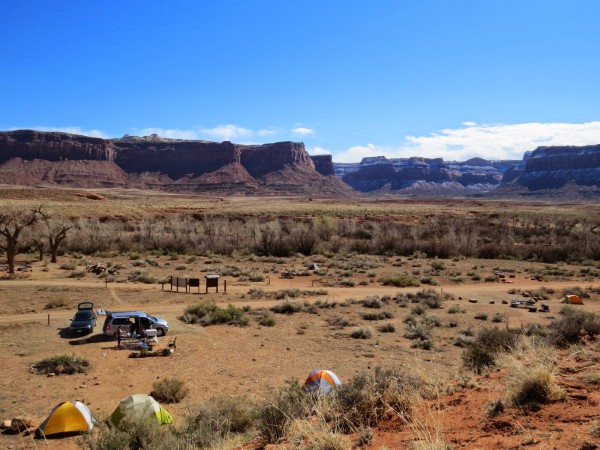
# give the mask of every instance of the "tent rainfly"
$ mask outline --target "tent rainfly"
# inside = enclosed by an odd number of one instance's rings
[[[92,430],[93,426],[93,419],[89,408],[84,404],[78,401],[73,402],[63,402],[58,404],[50,413],[38,428],[37,433],[39,437],[46,436],[44,437],[60,434],[83,432]]]
[[[339,379],[332,371],[326,370],[316,370],[310,373],[303,386],[303,390],[307,392],[317,392],[321,395],[325,395],[333,388],[338,385],[342,385]]]
[[[576,295],[565,295],[564,299],[563,299],[562,303],[573,304],[583,305],[583,302],[580,296]]]
[[[151,396],[144,394],[135,394],[121,400],[119,406],[115,409],[109,420],[117,427],[124,417],[134,418],[141,420],[148,418],[154,418],[161,424],[169,424],[173,422],[172,416]]]

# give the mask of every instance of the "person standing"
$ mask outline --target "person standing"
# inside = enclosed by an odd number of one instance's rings
[[[121,348],[121,344],[122,334],[121,326],[118,326],[116,334],[117,334],[118,348]]]

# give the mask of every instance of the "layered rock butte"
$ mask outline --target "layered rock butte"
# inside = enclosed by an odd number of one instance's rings
[[[57,132],[42,132],[30,130],[17,130],[8,132],[0,132],[0,182],[7,184],[34,185],[43,184],[93,188],[136,188],[188,192],[225,192],[264,195],[274,194],[347,195],[353,191],[333,174],[333,165],[330,154],[311,158],[301,142],[282,142],[260,145],[240,145],[226,141],[221,143],[191,140],[165,139],[155,135],[144,137],[125,136],[119,139],[104,139]]]
[[[243,195],[279,195],[348,196],[357,191],[376,194],[443,195],[543,195],[556,196],[560,190],[595,198],[600,194],[600,145],[585,146],[541,147],[526,153],[521,161],[492,161],[476,158],[463,162],[446,162],[440,158],[400,158],[370,157],[353,164],[334,163],[330,155],[310,156],[300,142],[281,142],[259,145],[241,145],[225,141],[220,143],[194,140],[165,139],[155,135],[143,137],[127,136],[117,139],[103,139],[57,132],[42,132],[30,130],[0,132],[0,183],[23,185],[57,185],[85,188],[130,188],[153,189],[175,192],[206,192]]]

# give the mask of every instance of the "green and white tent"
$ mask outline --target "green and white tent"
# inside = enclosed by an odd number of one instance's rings
[[[123,399],[110,417],[110,421],[116,426],[125,418],[129,420],[143,420],[149,418],[155,418],[161,424],[169,424],[173,422],[172,416],[151,396],[144,394],[134,394]]]

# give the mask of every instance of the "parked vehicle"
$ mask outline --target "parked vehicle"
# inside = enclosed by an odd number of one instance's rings
[[[97,318],[93,308],[93,302],[89,302],[85,301],[78,304],[78,310],[77,312],[71,321],[69,328],[70,333],[83,333],[85,334],[93,332],[95,326],[97,322]]]
[[[139,334],[142,329],[157,329],[157,336],[163,336],[169,331],[169,326],[166,320],[152,316],[143,312],[135,311],[116,312],[106,311],[106,318],[103,325],[103,333],[107,336],[114,337],[119,327],[123,333],[131,333],[135,332]]]

